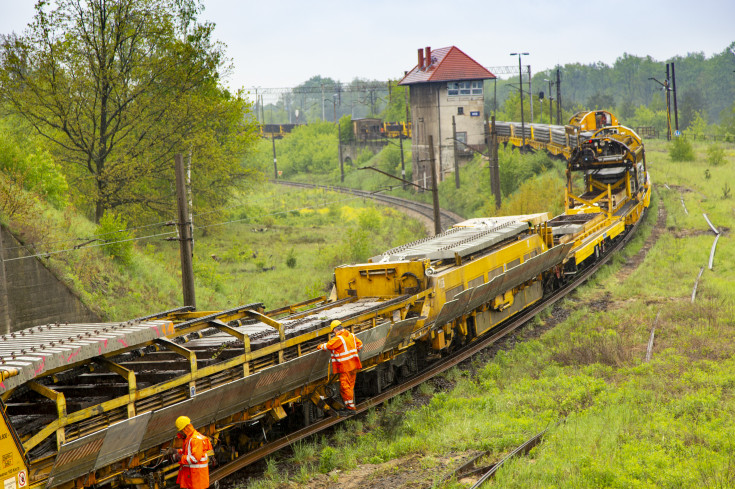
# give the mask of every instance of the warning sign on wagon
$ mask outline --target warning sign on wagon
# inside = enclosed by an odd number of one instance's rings
[[[18,487],[21,488],[26,487],[27,483],[27,481],[26,472],[23,470],[18,473]]]

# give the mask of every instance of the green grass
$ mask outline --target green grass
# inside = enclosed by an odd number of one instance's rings
[[[194,264],[197,307],[201,310],[220,310],[254,302],[263,302],[268,310],[328,293],[334,267],[343,263],[363,261],[389,248],[426,236],[423,224],[389,207],[376,206],[370,201],[323,191],[298,191],[264,183],[220,215],[195,216]],[[109,256],[98,247],[84,247],[72,251],[51,255],[43,260],[61,279],[68,283],[91,309],[107,320],[125,320],[180,306],[182,301],[178,242],[165,241],[162,236],[136,241],[131,258],[124,263]],[[34,219],[17,219],[9,224],[28,243],[35,243],[37,252],[70,249],[81,241],[76,238],[93,237],[96,227],[69,207],[61,211],[40,203]],[[173,229],[157,227],[138,230],[138,237],[159,234]]]

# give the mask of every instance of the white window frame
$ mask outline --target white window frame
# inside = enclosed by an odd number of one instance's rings
[[[447,82],[447,95],[451,97],[456,96],[479,96],[483,95],[483,80],[467,80],[465,81],[461,81]]]

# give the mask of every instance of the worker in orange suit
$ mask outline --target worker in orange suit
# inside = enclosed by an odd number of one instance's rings
[[[180,467],[177,479],[177,484],[183,489],[207,489],[209,485],[208,451],[212,450],[212,446],[209,439],[195,430],[190,420],[187,416],[181,416],[176,419],[175,423],[177,430],[185,436],[182,449],[179,449],[176,457],[179,461]]]
[[[334,335],[328,342],[319,345],[318,348],[322,350],[329,350],[331,353],[331,364],[333,373],[339,373],[340,387],[340,393],[347,411],[348,412],[340,414],[350,414],[355,411],[354,393],[354,389],[357,373],[362,367],[358,352],[363,347],[362,342],[353,334],[345,329],[338,320],[334,320],[331,324]]]

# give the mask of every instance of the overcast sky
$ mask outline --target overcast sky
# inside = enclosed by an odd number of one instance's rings
[[[735,40],[735,0],[623,0],[604,2],[560,0],[548,1],[534,0],[514,1],[502,0],[365,0],[361,1],[311,0],[205,0],[203,18],[216,24],[215,37],[226,44],[235,68],[226,83],[231,87],[292,87],[317,74],[347,83],[356,78],[384,80],[398,78],[417,64],[417,49],[431,45],[432,49],[455,45],[485,67],[516,65],[518,58],[509,56],[511,52],[529,52],[522,64],[530,64],[534,73],[568,63],[612,63],[624,53],[641,56],[649,55],[659,61],[693,52],[702,52],[708,57],[720,52]],[[35,0],[0,0],[0,33],[21,32],[33,17]]]

